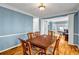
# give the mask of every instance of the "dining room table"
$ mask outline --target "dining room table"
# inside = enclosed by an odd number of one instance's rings
[[[27,40],[32,44],[30,45],[32,45],[40,48],[41,50],[40,54],[46,54],[46,51],[48,47],[52,44],[51,41],[52,39],[50,35],[41,35],[36,37],[32,39]]]

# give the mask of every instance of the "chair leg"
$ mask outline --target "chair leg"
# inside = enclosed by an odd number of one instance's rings
[[[31,56],[32,54],[32,48],[30,42],[28,42],[29,48],[28,47],[29,53]]]

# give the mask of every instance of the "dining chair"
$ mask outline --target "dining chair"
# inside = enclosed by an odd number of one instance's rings
[[[55,52],[58,56],[59,54],[59,48],[58,50],[60,39],[61,35],[60,34],[57,40],[56,38],[55,45],[53,51],[52,55],[53,54],[54,56]]]
[[[34,36],[37,36],[35,37],[40,36],[40,32],[34,32]]]
[[[52,44],[56,39],[55,32],[53,31],[48,31],[48,34],[51,38],[52,39],[51,42]]]
[[[22,45],[23,51],[23,55],[38,55],[40,51],[39,48],[32,46],[32,45],[28,40],[26,41],[20,38],[18,38],[20,41]]]
[[[28,38],[29,39],[33,39],[34,37],[34,33],[33,32],[29,32],[28,34],[27,32]]]
[[[40,36],[40,32],[29,32],[28,34],[27,32],[28,38],[29,39],[33,39],[37,37],[38,36]]]
[[[52,36],[52,31],[48,31],[48,35]]]
[[[36,37],[40,35],[40,32],[29,32],[28,34],[27,32],[28,38],[28,39],[32,40],[36,38]],[[32,45],[30,46],[32,46],[32,50],[39,50],[36,46]]]
[[[30,42],[24,40],[20,38],[18,38],[20,41],[22,45],[23,50],[23,54],[26,55],[31,55],[32,54],[32,50]]]

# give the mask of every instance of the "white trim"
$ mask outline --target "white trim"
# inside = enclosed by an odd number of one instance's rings
[[[20,46],[22,44],[18,44],[18,45],[13,46],[4,50],[1,50],[0,53],[4,52],[5,51],[9,50],[16,47]]]
[[[12,36],[19,35],[21,34],[9,34],[11,35],[6,35],[0,36],[1,37],[7,37]]]
[[[33,32],[39,31],[39,18],[33,18]]]
[[[41,19],[40,21],[41,21],[40,27],[41,26],[40,34],[43,35],[45,31],[44,28],[45,25],[44,24],[45,19]]]
[[[25,12],[16,8],[13,7],[9,5],[4,3],[0,3],[0,7],[1,6],[8,9],[18,12],[25,14],[30,16],[35,17],[35,16],[27,12]]]
[[[18,35],[25,34],[27,33],[21,33],[17,34],[13,34],[5,35],[0,36],[1,37],[5,37],[14,36]]]
[[[76,11],[79,11],[79,6],[78,8],[79,4],[76,8],[77,8]]]
[[[77,36],[75,35],[79,36],[79,34],[75,33],[74,35]]]
[[[67,17],[69,17],[68,26],[69,34],[69,38],[68,43],[73,44],[74,42],[74,33],[75,35],[74,30],[74,14],[72,14]]]

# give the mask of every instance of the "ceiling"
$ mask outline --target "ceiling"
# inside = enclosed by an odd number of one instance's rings
[[[79,3],[47,3],[45,4],[46,8],[44,11],[40,11],[38,7],[39,6],[39,2],[38,4],[36,3],[5,3],[8,5],[15,8],[20,10],[26,13],[28,13],[34,16],[35,17],[45,18],[55,16],[64,14],[71,13],[77,10],[78,8],[79,10]]]

